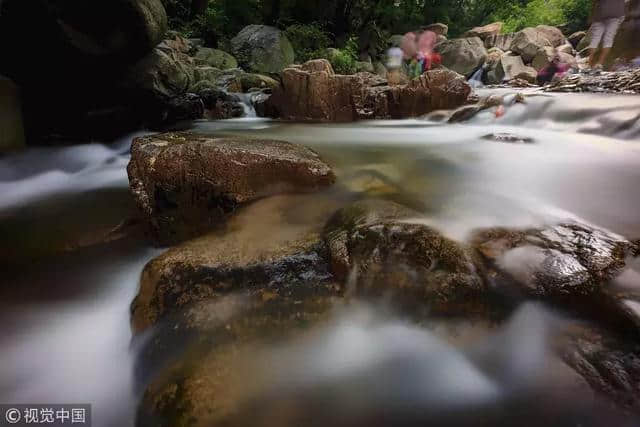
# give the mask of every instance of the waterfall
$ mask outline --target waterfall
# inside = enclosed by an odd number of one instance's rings
[[[484,69],[485,68],[481,67],[479,69],[475,71],[471,78],[468,81],[470,85],[474,88],[477,88],[485,86],[484,85],[482,81],[483,71],[484,73]]]
[[[254,93],[233,93],[233,95],[237,97],[242,105],[244,110],[244,118],[253,118],[257,117],[256,111],[253,104],[252,99]]]

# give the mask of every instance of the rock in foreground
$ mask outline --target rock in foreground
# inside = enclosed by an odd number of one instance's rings
[[[470,93],[471,89],[462,76],[454,72],[446,70],[436,70],[428,72],[405,85],[389,85],[385,79],[369,73],[359,73],[355,75],[336,75],[327,60],[312,60],[299,67],[285,69],[282,74],[283,87],[275,91],[269,102],[272,111],[279,113],[280,117],[287,120],[345,122],[363,119],[396,119],[419,116],[434,110],[455,108],[465,103]]]
[[[332,268],[337,279],[354,278],[358,289],[367,293],[373,290],[389,291],[417,298],[419,302],[434,303],[434,307],[455,302],[471,303],[468,298],[484,292],[484,284],[476,268],[472,251],[462,244],[452,241],[420,221],[420,214],[396,203],[379,200],[369,200],[356,203],[344,208],[336,213],[325,229],[325,238],[330,251]]]
[[[135,332],[140,332],[153,325],[170,314],[178,313],[202,301],[214,301],[231,294],[262,298],[268,300],[283,298],[306,299],[314,296],[330,294],[332,289],[326,245],[321,238],[322,224],[335,208],[333,202],[321,203],[316,199],[311,212],[306,208],[311,204],[310,195],[287,195],[272,197],[256,202],[232,219],[225,234],[211,233],[176,246],[148,263],[142,273],[140,290],[132,305],[132,324]]]
[[[626,265],[626,258],[631,255],[634,248],[633,244],[617,235],[579,223],[568,222],[545,228],[526,230],[493,229],[477,231],[473,239],[473,244],[482,255],[493,264],[497,272],[491,276],[496,285],[517,283],[524,294],[529,296],[559,298],[571,296],[594,296],[607,281],[617,276]]]
[[[132,155],[128,170],[131,191],[148,224],[154,240],[161,244],[170,244],[203,233],[219,223],[239,206],[262,197],[283,193],[315,191],[332,184],[335,178],[331,168],[313,151],[304,147],[286,142],[270,140],[255,140],[239,138],[217,138],[188,133],[169,133],[136,138],[132,145]]]

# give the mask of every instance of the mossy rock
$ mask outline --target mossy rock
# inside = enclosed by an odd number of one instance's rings
[[[200,47],[195,55],[195,59],[202,64],[217,68],[221,70],[237,68],[238,64],[237,60],[231,55],[222,50]]]

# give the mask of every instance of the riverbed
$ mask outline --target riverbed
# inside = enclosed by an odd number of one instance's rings
[[[493,226],[531,227],[569,218],[601,227],[630,239],[640,238],[640,96],[579,94],[540,94],[527,98],[527,104],[510,106],[500,119],[489,109],[467,123],[454,125],[422,120],[378,121],[343,124],[295,124],[254,118],[189,124],[194,132],[287,140],[314,148],[336,171],[338,187],[398,201],[424,213],[430,224],[450,237],[462,240],[475,228]],[[134,213],[126,172],[130,142],[138,133],[109,144],[94,143],[60,148],[35,148],[0,159],[0,254],[6,265],[0,295],[0,319],[4,327],[0,339],[0,403],[92,403],[94,426],[133,426],[140,390],[134,380],[134,368],[139,342],[132,340],[128,307],[136,293],[140,271],[148,261],[161,252],[138,234],[114,235]],[[414,339],[419,352],[433,351],[433,361],[455,356],[454,361],[438,368],[475,375],[465,351],[445,350],[415,329],[403,329],[398,338],[393,336],[395,321],[390,321],[390,329],[361,327],[346,314],[336,320],[338,330],[345,321],[356,328],[356,336],[364,345],[379,338],[393,346]],[[438,381],[450,386],[451,399],[492,396],[501,387],[478,375],[469,394],[456,396],[456,384],[438,375]],[[535,335],[538,329],[518,328],[518,334],[532,338],[510,341],[515,352],[526,343],[529,354],[544,344]],[[527,143],[507,143],[484,138],[495,133],[515,135]],[[627,274],[634,287],[640,269]],[[423,371],[426,380],[439,369]],[[295,354],[302,354],[298,343],[293,345]],[[364,354],[354,352],[355,364]],[[340,190],[327,195],[340,198]],[[322,348],[338,351],[339,347]]]

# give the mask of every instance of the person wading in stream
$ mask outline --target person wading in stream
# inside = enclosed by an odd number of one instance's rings
[[[601,71],[609,53],[613,45],[616,34],[624,18],[625,12],[625,0],[594,0],[592,12],[592,25],[590,31],[591,40],[589,45],[590,53],[589,64],[594,72]],[[598,48],[602,42],[602,48],[599,55],[597,55]]]

